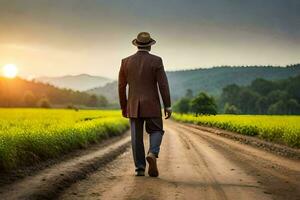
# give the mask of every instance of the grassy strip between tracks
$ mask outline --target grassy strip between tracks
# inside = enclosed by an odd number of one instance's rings
[[[89,143],[95,143],[111,136],[119,135],[127,129],[129,125],[127,120],[121,117],[120,111],[83,110],[77,111],[72,110],[46,109],[0,109],[0,170],[9,170],[17,168],[21,166],[30,165],[37,162],[51,158],[57,157],[74,149],[82,148],[86,147]]]
[[[300,147],[300,116],[281,116],[259,115],[227,115],[205,116],[197,116],[190,114],[179,114],[175,113],[173,116],[173,120],[184,122],[207,126],[211,127],[215,127],[231,131],[250,136],[257,136],[268,141],[275,142],[287,145],[291,147],[298,148]]]

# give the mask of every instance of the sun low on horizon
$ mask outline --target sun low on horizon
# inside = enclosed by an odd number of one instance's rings
[[[4,77],[9,78],[14,78],[16,77],[18,73],[18,69],[16,65],[14,64],[7,64],[3,66],[2,69],[2,73]]]

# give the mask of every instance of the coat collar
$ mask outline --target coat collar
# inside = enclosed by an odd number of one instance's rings
[[[140,49],[136,52],[139,53],[147,53],[148,55],[149,51],[144,49]]]

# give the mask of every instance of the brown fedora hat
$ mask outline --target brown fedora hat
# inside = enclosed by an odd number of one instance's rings
[[[132,44],[136,46],[143,47],[145,47],[150,46],[155,44],[156,42],[155,40],[151,38],[150,34],[147,32],[140,32],[137,36],[137,38],[132,41]]]

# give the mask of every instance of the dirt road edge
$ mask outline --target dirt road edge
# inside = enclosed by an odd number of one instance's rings
[[[79,158],[74,158],[73,160],[61,163],[60,163],[42,171],[31,177],[26,178],[1,189],[0,192],[0,199],[55,199],[63,190],[71,185],[76,182],[83,179],[90,173],[95,171],[104,165],[110,162],[114,159],[121,154],[126,151],[130,144],[130,138],[128,133],[126,137],[92,153]]]
[[[291,159],[300,160],[300,150],[298,149],[294,149],[283,145],[277,144],[259,139],[259,138],[242,135],[238,133],[235,133],[221,129],[217,128],[208,127],[192,124],[180,122],[177,123],[182,124],[180,125],[191,127],[200,130],[209,132],[230,139],[241,142],[241,143],[245,144],[262,149],[275,154],[286,157]]]

